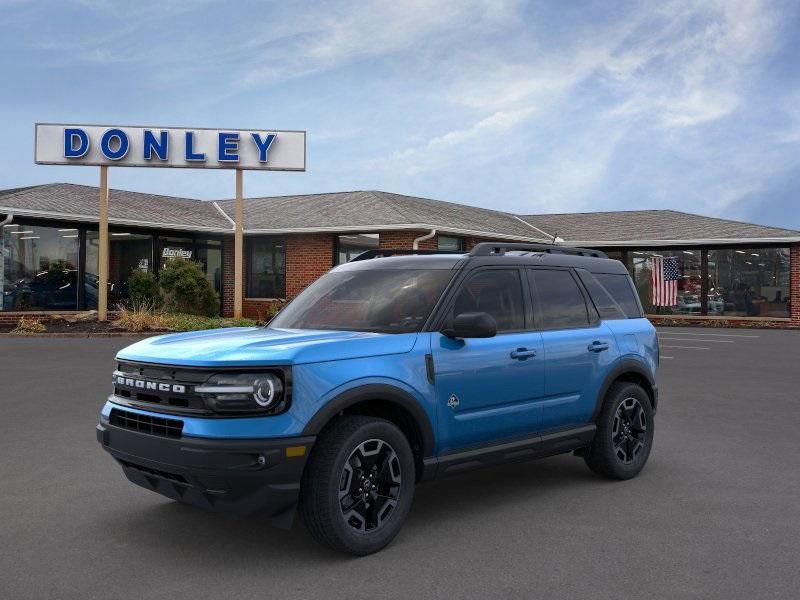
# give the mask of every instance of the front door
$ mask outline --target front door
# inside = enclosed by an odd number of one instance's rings
[[[541,334],[533,331],[525,299],[525,285],[517,268],[488,268],[476,272],[463,281],[448,311],[446,323],[462,312],[487,312],[497,321],[497,335],[491,338],[451,339],[437,332],[431,335],[437,406],[439,451],[444,453],[463,448],[536,433],[540,428],[541,410],[539,403],[544,391],[543,355]]]

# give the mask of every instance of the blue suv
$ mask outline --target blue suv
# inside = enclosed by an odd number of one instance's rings
[[[115,458],[130,481],[186,504],[269,517],[279,526],[290,526],[298,508],[314,538],[340,551],[362,556],[379,550],[395,537],[409,512],[416,483],[478,467],[570,452],[582,457],[591,470],[609,478],[628,479],[640,473],[652,448],[657,399],[658,341],[653,327],[645,317],[625,266],[597,251],[547,245],[480,243],[470,253],[374,250],[328,272],[285,307],[267,326],[166,335],[143,340],[119,351],[111,395],[102,410],[96,434],[103,448]]]

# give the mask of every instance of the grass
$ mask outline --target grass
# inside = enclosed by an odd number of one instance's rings
[[[33,318],[21,317],[16,326],[11,332],[13,334],[41,333],[46,331],[45,325],[41,323],[38,319]]]
[[[244,318],[237,319],[220,317],[208,317],[177,313],[163,313],[154,311],[146,307],[135,307],[131,309],[121,308],[118,318],[114,322],[115,327],[129,332],[162,331],[182,332],[231,327],[252,327],[258,325],[257,321]]]

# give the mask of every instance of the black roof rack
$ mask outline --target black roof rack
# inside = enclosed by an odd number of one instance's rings
[[[482,242],[473,247],[469,255],[472,256],[479,256],[502,255],[509,251],[521,251],[556,254],[563,254],[601,258],[609,258],[604,252],[596,250],[590,249],[549,244],[509,243],[487,242]]]
[[[353,258],[348,262],[353,262],[377,258],[386,257],[397,255],[427,255],[466,254],[462,251],[440,250],[411,249],[393,248],[383,248],[367,250]]]

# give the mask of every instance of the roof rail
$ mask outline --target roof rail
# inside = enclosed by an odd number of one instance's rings
[[[541,253],[562,254],[585,256],[600,258],[609,258],[604,252],[597,250],[575,247],[564,246],[553,244],[506,243],[490,242],[481,242],[473,247],[469,255],[472,256],[479,256],[502,255],[509,251],[524,251]]]
[[[466,254],[462,251],[410,249],[394,248],[383,248],[367,250],[353,258],[348,262],[353,262],[397,255],[427,255]]]

